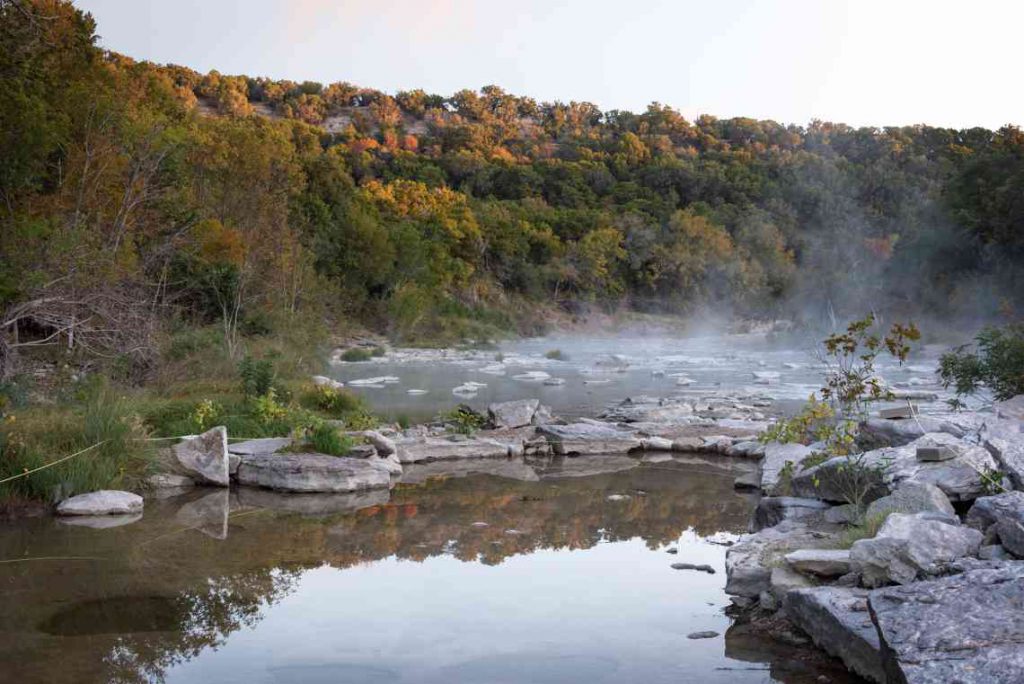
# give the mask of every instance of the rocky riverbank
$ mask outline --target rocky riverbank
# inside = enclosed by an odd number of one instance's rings
[[[223,427],[183,440],[163,454],[163,471],[149,479],[151,497],[193,486],[229,488],[250,503],[306,513],[335,512],[386,499],[392,486],[428,480],[432,472],[493,472],[516,479],[536,479],[536,467],[554,459],[574,461],[580,473],[610,468],[607,459],[654,461],[680,454],[738,458],[750,465],[737,477],[735,486],[763,492],[748,533],[727,551],[726,585],[737,619],[755,624],[788,624],[861,676],[876,682],[1019,681],[1024,673],[1024,556],[1024,492],[1019,491],[1024,473],[1024,398],[1020,397],[986,411],[905,418],[871,418],[861,426],[860,439],[866,451],[856,457],[866,480],[859,483],[867,513],[860,515],[849,502],[850,458],[821,459],[812,446],[760,442],[770,398],[756,393],[720,393],[698,399],[631,397],[594,418],[560,420],[535,399],[492,404],[473,434],[459,434],[442,422],[400,429],[395,425],[346,434],[358,442],[346,458],[310,453],[283,438],[231,442]],[[138,521],[143,501],[124,492],[95,492],[66,500],[56,513],[97,528]]]

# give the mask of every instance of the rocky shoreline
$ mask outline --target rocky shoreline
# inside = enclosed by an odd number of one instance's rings
[[[346,434],[360,442],[346,458],[301,452],[286,437],[232,442],[222,426],[183,440],[162,455],[163,472],[149,478],[150,495],[162,496],[196,485],[230,488],[250,503],[314,514],[344,510],[386,497],[395,484],[424,482],[432,469],[473,472],[486,462],[513,477],[537,476],[528,464],[577,457],[583,473],[611,457],[652,462],[682,454],[740,458],[751,465],[736,479],[736,487],[762,491],[750,528],[726,553],[726,587],[736,619],[750,624],[786,622],[862,677],[875,682],[1007,682],[1024,680],[1024,560],[1024,492],[1018,491],[1024,475],[1024,396],[984,411],[901,418],[874,417],[861,424],[862,463],[885,465],[865,487],[866,516],[855,515],[844,492],[846,457],[820,460],[811,445],[763,443],[757,437],[770,425],[764,413],[771,398],[754,394],[725,393],[698,399],[634,397],[608,409],[596,419],[560,420],[534,398],[490,405],[484,428],[471,435],[453,433],[440,422],[402,430],[395,426]],[[143,499],[127,492],[95,492],[66,499],[56,513],[93,526],[128,524],[139,518]],[[876,529],[863,530],[863,520],[873,521]]]

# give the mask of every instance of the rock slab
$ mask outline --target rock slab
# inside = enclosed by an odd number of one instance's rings
[[[878,634],[868,612],[867,591],[849,588],[827,587],[792,590],[785,598],[784,609],[792,621],[811,637],[818,647],[841,660],[849,669],[874,682],[885,684],[886,680],[881,660]]]
[[[941,579],[876,590],[869,594],[868,605],[879,635],[884,670],[889,682],[908,684],[1009,684],[1024,681],[1024,562],[1007,561],[990,568],[977,569]]]
[[[57,507],[57,514],[63,516],[85,516],[126,515],[141,512],[144,504],[142,497],[130,492],[115,490],[100,490],[93,492],[77,495],[62,501]]]
[[[360,459],[309,453],[289,453],[276,455],[258,454],[242,457],[237,476],[239,484],[266,488],[280,491],[303,492],[349,492],[388,487],[390,483],[390,474],[387,468],[377,462],[381,459]]]

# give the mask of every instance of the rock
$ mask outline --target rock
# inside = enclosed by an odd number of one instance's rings
[[[229,452],[228,457],[228,469],[230,478],[237,475],[237,471],[240,464],[241,459],[240,455]]]
[[[851,570],[850,550],[822,549],[802,549],[786,554],[785,559],[794,570],[804,573],[824,577],[838,577],[848,574]]]
[[[225,427],[219,426],[197,436],[187,438],[173,446],[173,452],[179,466],[191,477],[201,483],[212,484],[227,487],[229,483],[227,432]]]
[[[929,462],[938,462],[956,459],[957,453],[947,446],[919,446],[916,450],[916,457],[918,461]]]
[[[912,419],[917,412],[916,407],[904,406],[882,409],[879,412],[879,418],[890,420],[899,419]]]
[[[670,567],[676,570],[694,570],[708,573],[709,574],[715,574],[716,570],[709,565],[703,564],[679,563],[673,563]]]
[[[869,505],[865,514],[865,519],[870,519],[883,516],[893,512],[904,513],[935,512],[955,517],[955,510],[944,493],[937,487],[931,484],[906,481],[897,486],[893,493],[876,500]]]
[[[760,469],[745,472],[735,478],[734,483],[734,487],[738,489],[760,489],[762,479]]]
[[[880,639],[882,659],[887,681],[909,684],[1010,684],[1024,680],[1024,562],[1004,562],[993,567],[967,571],[962,574],[935,580],[876,590],[869,594],[868,605]]]
[[[345,386],[342,382],[320,375],[315,375],[310,378],[314,385],[319,386],[325,386],[334,389],[340,389]]]
[[[640,439],[641,448],[645,451],[658,451],[669,452],[673,450],[673,441],[669,439],[660,437],[647,437]]]
[[[781,378],[780,373],[772,371],[754,371],[752,374],[758,384],[774,384]]]
[[[399,461],[403,464],[426,462],[441,460],[454,460],[484,458],[503,458],[508,456],[510,447],[508,443],[486,438],[476,437],[457,442],[431,437],[403,440],[397,443]]]
[[[725,592],[731,595],[753,598],[770,589],[771,568],[781,565],[785,554],[798,549],[821,546],[828,535],[812,530],[802,521],[786,520],[777,525],[752,534],[744,535],[731,547],[727,550],[725,563],[727,578]]]
[[[391,439],[385,436],[378,431],[372,430],[367,430],[356,433],[359,437],[366,439],[374,448],[378,456],[385,459],[391,456],[397,456],[398,450],[396,443]]]
[[[1017,395],[1012,398],[996,403],[994,406],[997,416],[1005,420],[1017,421],[1019,423],[1024,423],[1024,395]]]
[[[905,514],[893,513],[887,519],[875,538],[855,541],[850,550],[850,559],[859,566],[865,586],[874,587],[892,583],[905,584],[943,572],[952,561],[968,556],[976,556],[983,538],[982,533],[974,529],[945,521],[930,513]]]
[[[776,525],[784,520],[794,520],[812,517],[820,517],[826,509],[830,508],[829,504],[816,499],[810,499],[791,497],[764,497],[758,503],[753,515],[752,528],[754,532]]]
[[[545,425],[553,420],[552,412],[550,407],[542,404],[540,404],[534,414],[531,422],[533,426]],[[564,380],[558,383],[559,384],[564,384]],[[545,381],[545,384],[549,384],[549,381]]]
[[[172,473],[157,473],[146,478],[146,484],[155,489],[184,488],[189,488],[195,486],[195,481],[189,477]]]
[[[713,638],[719,636],[719,633],[714,631],[697,631],[687,635],[687,638],[695,640],[698,639],[702,639]]]
[[[793,590],[814,587],[816,583],[803,574],[783,565],[772,567],[769,582],[769,593],[773,600],[766,604],[762,601],[762,606],[769,610],[776,610],[782,606],[786,596]]]
[[[1013,491],[977,499],[964,520],[969,527],[985,532],[994,527],[996,535],[1005,549],[1019,557],[1024,557],[1024,492]]]
[[[275,455],[257,454],[243,457],[238,472],[239,484],[263,487],[281,491],[304,492],[343,492],[388,487],[390,483],[390,472],[375,461],[379,459],[361,459],[306,453],[289,453]]]
[[[874,461],[865,461],[868,467],[860,468],[853,465],[855,461],[849,456],[836,456],[808,469],[796,469],[790,483],[793,495],[810,498],[817,498],[836,503],[856,503],[852,500],[860,494],[863,499],[861,503],[866,504],[886,494],[888,490],[885,484],[882,471],[871,467]]]
[[[824,518],[825,522],[833,524],[842,524],[847,525],[856,524],[860,518],[860,510],[855,504],[841,504],[843,505],[833,506],[824,512]]]
[[[847,668],[867,679],[882,684],[887,682],[882,665],[878,635],[867,608],[867,592],[859,589],[828,587],[792,590],[784,602],[784,608],[790,619],[808,635],[819,648],[843,661]]]
[[[228,450],[230,454],[240,455],[271,454],[276,453],[290,447],[292,443],[292,439],[288,437],[280,438],[260,438],[234,443],[229,445]]]
[[[873,446],[881,447],[886,446],[896,447],[905,445],[928,433],[943,432],[951,434],[957,437],[962,437],[967,431],[965,427],[944,418],[925,415],[918,415],[916,420],[891,420],[880,418],[869,418],[860,425],[860,433],[859,438],[867,441]]]
[[[183,504],[176,513],[174,519],[177,524],[189,529],[195,529],[209,537],[222,540],[228,537],[228,519],[230,510],[229,493],[228,489],[219,489]]]
[[[61,516],[94,516],[135,514],[142,511],[144,503],[142,497],[134,493],[117,490],[100,490],[92,492],[73,496],[59,503],[55,512]]]
[[[726,453],[730,456],[745,458],[763,458],[765,453],[765,444],[758,441],[742,441],[733,444]]]
[[[799,464],[812,453],[808,446],[795,443],[784,444],[776,442],[772,442],[765,445],[764,458],[762,462],[762,474],[761,489],[769,493],[779,484],[780,476],[787,463],[793,463],[792,468],[794,472],[799,471]]]
[[[980,437],[983,444],[997,462],[999,470],[1007,475],[1015,489],[1024,489],[1024,434],[1020,430],[1020,425],[1006,420],[987,422],[980,432]]]
[[[997,544],[993,545],[983,546],[979,549],[978,557],[982,560],[994,560],[998,561],[1007,560],[1013,560],[1014,556],[1007,551],[1003,546]]]
[[[465,477],[471,475],[484,474],[527,482],[536,482],[540,479],[537,473],[532,467],[521,460],[491,459],[469,459],[462,461],[434,461],[405,465],[399,482],[403,484],[421,484],[433,478]]]
[[[701,453],[704,449],[704,441],[701,437],[688,436],[675,439],[672,443],[672,451],[683,453]]]
[[[610,425],[579,422],[566,425],[543,425],[538,427],[538,433],[547,438],[556,454],[565,455],[609,454],[624,453],[640,447],[640,441],[634,433],[617,429]]]
[[[535,414],[539,406],[539,399],[524,399],[521,400],[490,404],[487,409],[489,418],[492,425],[497,428],[516,428],[531,425]]]

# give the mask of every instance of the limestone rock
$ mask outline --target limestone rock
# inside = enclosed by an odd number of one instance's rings
[[[441,460],[455,460],[479,458],[501,458],[509,456],[510,444],[496,440],[480,437],[470,438],[457,442],[435,437],[425,437],[402,440],[396,444],[399,461],[404,464],[426,462]]]
[[[192,478],[182,475],[171,473],[157,473],[146,478],[146,484],[155,489],[174,489],[189,488],[194,486],[195,482]]]
[[[488,406],[488,415],[491,423],[497,428],[516,428],[531,425],[535,414],[539,406],[539,399],[524,399],[499,403],[493,403]]]
[[[984,497],[977,499],[966,517],[966,524],[983,532],[987,532],[994,527],[995,532],[1003,547],[1016,556],[1024,558],[1024,492],[1012,491],[993,496]]]
[[[267,488],[282,491],[305,492],[344,492],[388,487],[390,483],[390,471],[376,462],[380,459],[361,459],[306,453],[288,453],[274,455],[260,454],[244,456],[239,467],[238,480],[240,484]]]
[[[1020,423],[1024,423],[1024,395],[1018,395],[1009,399],[996,403],[994,407],[998,417],[1007,420],[1011,420]]]
[[[766,492],[770,492],[779,484],[780,476],[787,463],[792,463],[794,472],[799,471],[799,465],[811,452],[810,448],[804,445],[793,443],[784,444],[776,442],[772,442],[765,445],[764,456],[762,463],[762,477],[761,488]]]
[[[61,502],[57,507],[57,514],[63,516],[86,516],[125,515],[138,513],[142,511],[144,503],[142,497],[130,492],[115,490],[100,490],[73,496]]]
[[[825,577],[839,577],[851,572],[850,550],[822,549],[801,549],[785,555],[785,559],[793,569],[799,572]]]
[[[796,520],[806,518],[821,517],[826,509],[830,508],[829,504],[819,500],[791,497],[762,497],[758,503],[753,515],[752,530],[755,532],[765,528],[774,526],[785,520]]]
[[[865,586],[875,587],[890,583],[905,584],[943,572],[953,561],[968,556],[977,556],[984,535],[974,529],[957,524],[931,513],[905,514],[894,513],[889,516],[875,538],[855,541],[850,550],[850,558],[860,569]]]
[[[831,587],[820,587],[793,591],[788,594],[784,603],[784,609],[792,621],[811,637],[816,645],[829,654],[842,660],[849,669],[867,679],[881,684],[885,684],[886,680],[882,665],[878,635],[867,608],[867,591],[858,589]]]
[[[802,548],[808,548],[822,545],[829,535],[813,530],[801,521],[786,520],[773,527],[767,528],[755,533],[742,536],[735,544],[727,550],[725,563],[727,578],[725,592],[731,595],[757,599],[763,591],[770,591],[771,569],[782,563],[782,558],[786,553]]]
[[[200,435],[187,438],[173,446],[173,452],[179,466],[192,478],[201,483],[218,485],[225,487],[229,485],[229,474],[227,432],[224,426],[215,427]]]
[[[569,455],[607,454],[624,453],[640,447],[640,441],[633,432],[618,429],[608,424],[597,424],[585,422],[579,422],[566,425],[544,425],[538,427],[538,433],[547,438],[556,454]]]
[[[879,636],[884,669],[889,681],[910,684],[1009,684],[1024,680],[1024,563],[1016,560],[936,580],[876,590],[869,594],[869,608]]]
[[[904,513],[935,512],[953,516],[955,511],[945,494],[937,486],[927,483],[920,483],[905,481],[896,487],[893,493],[872,502],[868,507],[865,514],[865,519],[870,519],[883,516],[893,512]]]

